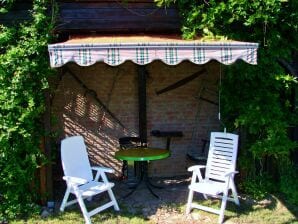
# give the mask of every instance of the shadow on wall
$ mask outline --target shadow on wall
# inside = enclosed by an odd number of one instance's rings
[[[96,100],[94,96],[87,91],[66,71],[58,85],[52,108],[53,115],[57,118],[57,123],[54,129],[57,133],[59,137],[59,141],[65,137],[77,135],[82,135],[87,146],[89,157],[92,164],[114,168],[116,177],[120,176],[122,163],[114,158],[114,154],[118,149],[118,141],[119,137],[128,136],[137,136],[136,131],[137,118],[136,91],[135,75],[123,75],[135,72],[128,66],[124,66],[114,69],[111,73],[109,66],[102,64],[96,65],[96,68],[86,69],[73,64],[68,66],[70,70],[78,77],[85,86],[95,91],[97,96],[104,105],[118,117],[115,120]],[[119,88],[118,83],[119,81],[131,84],[125,88]],[[57,152],[57,165],[61,166],[59,156],[60,152]],[[115,96],[119,95],[125,98],[115,99]],[[116,121],[120,120],[123,126]]]
[[[54,128],[58,135],[58,141],[67,136],[82,135],[87,144],[90,159],[93,164],[111,167],[117,171],[116,176],[121,176],[121,162],[114,158],[114,154],[118,149],[118,138],[125,136],[138,136],[138,87],[137,66],[131,62],[126,62],[120,66],[112,67],[101,62],[89,67],[81,67],[75,64],[68,64],[66,71],[59,82],[52,105],[52,112],[58,123]],[[171,156],[163,160],[150,162],[149,171],[149,176],[169,177],[188,174],[187,169],[191,165],[186,156],[189,150],[199,150],[203,147],[201,139],[209,138],[210,131],[220,130],[219,123],[217,119],[218,106],[216,104],[218,95],[208,89],[218,87],[219,68],[218,63],[212,62],[204,66],[206,73],[179,87],[161,94],[156,94],[156,90],[160,90],[201,70],[202,67],[188,62],[184,62],[176,66],[167,66],[160,61],[156,61],[145,66],[148,72],[147,83],[147,129],[149,146],[164,148],[166,144],[166,139],[153,137],[149,134],[152,130],[169,131],[179,131],[183,132],[183,137],[171,139]],[[95,100],[94,95],[104,104],[106,108],[114,114],[117,119],[112,116]],[[61,163],[57,157],[57,165]],[[91,90],[87,92],[84,86]],[[74,76],[78,78],[79,82]],[[121,122],[122,126],[117,120]]]

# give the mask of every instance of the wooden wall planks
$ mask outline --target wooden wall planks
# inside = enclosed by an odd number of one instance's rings
[[[107,0],[89,1],[79,0],[75,1],[61,0],[56,2],[58,3],[58,14],[57,23],[54,31],[62,36],[68,36],[69,34],[92,33],[130,33],[134,34],[139,33],[157,33],[161,34],[174,33],[180,33],[180,22],[178,10],[173,6],[165,8],[158,8],[155,4],[153,0]],[[31,18],[29,10],[32,8],[32,1],[28,0],[23,1],[17,0],[16,3],[10,12],[6,14],[0,14],[0,23],[3,24],[8,25],[23,21],[30,20]]]
[[[60,10],[59,15],[59,21],[56,30],[57,33],[86,33],[90,32],[97,33],[179,33],[180,27],[180,23],[178,11],[174,7],[168,8],[159,8],[152,2],[123,3],[116,1],[111,1],[109,2],[79,2],[73,3],[60,2],[59,7]]]

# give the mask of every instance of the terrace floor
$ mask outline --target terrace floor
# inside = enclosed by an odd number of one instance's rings
[[[159,198],[154,197],[146,187],[146,186],[143,182],[134,193],[125,198],[120,198],[127,194],[129,185],[124,181],[120,182],[115,188],[115,194],[120,195],[119,203],[124,205],[130,213],[140,213],[148,219],[153,221],[153,223],[194,223],[196,219],[195,217],[185,215],[184,211],[180,211],[186,203],[187,198],[188,194],[188,185],[190,182],[190,178],[186,177],[181,177],[177,178],[153,178],[152,181],[155,184],[159,186],[163,186],[163,189],[151,188],[159,197]]]
[[[166,178],[153,178],[152,182],[163,187],[163,189],[153,189],[156,194],[160,197],[159,199],[153,196],[143,183],[134,193],[127,197],[123,198],[129,191],[130,181],[112,181],[116,184],[113,189],[121,210],[120,212],[114,212],[113,209],[108,209],[92,218],[94,223],[136,223],[140,223],[161,224],[174,224],[217,223],[218,216],[213,214],[197,210],[193,210],[190,215],[185,215],[185,206],[188,194],[188,186],[190,182],[190,176],[186,177]],[[270,196],[266,199],[258,202],[248,198],[240,194],[240,208],[229,201],[225,214],[225,223],[272,223],[281,224],[298,223],[298,211],[297,207],[288,207],[280,200],[274,196]],[[69,213],[74,212],[81,218],[79,207],[74,205],[62,212],[62,217]],[[93,202],[87,202],[89,208],[102,200],[106,200],[106,196],[98,196],[101,198],[94,198]],[[55,210],[58,211],[59,203],[62,199],[64,193],[62,188],[60,193],[56,195],[57,201]],[[205,204],[214,207],[219,205],[219,200],[209,200],[204,202]],[[195,195],[196,200],[204,199],[200,195]],[[134,218],[137,218],[138,222],[133,222]]]

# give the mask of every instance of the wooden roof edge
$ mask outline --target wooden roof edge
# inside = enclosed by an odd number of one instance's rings
[[[294,76],[298,77],[298,61],[290,62],[287,61],[283,59],[279,58],[278,57],[277,61],[281,67],[282,67],[286,70],[285,71]]]

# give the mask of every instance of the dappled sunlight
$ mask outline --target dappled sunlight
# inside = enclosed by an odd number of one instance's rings
[[[95,215],[91,219],[93,223],[109,224],[114,223],[124,224],[131,223],[140,224],[144,223],[149,224],[192,224],[197,223],[204,224],[217,223],[219,216],[207,212],[195,209],[188,215],[185,214],[187,196],[188,194],[188,188],[191,178],[187,176],[173,178],[152,178],[152,182],[162,186],[162,189],[154,189],[160,198],[158,199],[153,196],[143,184],[136,192],[126,198],[122,198],[129,190],[129,185],[122,181],[118,180],[114,180],[115,186],[113,190],[118,201],[120,208],[120,212],[115,212],[112,208]],[[232,203],[227,203],[224,223],[235,224],[257,223],[283,224],[298,223],[297,219],[279,198],[275,196],[269,196],[266,200],[256,201],[246,196],[240,194],[240,207]],[[59,204],[57,204],[55,213],[47,218],[42,220],[38,215],[25,221],[29,224],[38,223],[51,223],[55,224],[82,223],[84,222],[78,205],[71,206],[62,213],[58,211]],[[220,206],[220,200],[215,199],[209,200],[204,200],[200,194],[195,194],[195,201],[199,202],[214,208]],[[91,202],[86,201],[87,207],[91,208],[95,206],[99,203],[103,203],[107,199],[107,195],[96,196]],[[14,223],[25,223],[23,222],[11,222]]]
[[[276,199],[278,203],[277,204],[277,209],[278,209],[284,212],[285,213],[290,212],[292,214],[294,218],[297,222],[298,224],[298,208],[297,204],[296,206],[292,204],[285,201],[284,198],[277,195],[273,195],[275,196],[271,196]]]
[[[86,143],[91,164],[115,168],[117,178],[121,175],[122,162],[113,157],[119,146],[118,139],[124,136],[138,136],[138,107],[136,81],[136,74],[131,65],[123,65],[127,75],[113,76],[117,68],[107,68],[114,72],[107,74],[103,65],[95,65],[99,67],[84,70],[84,74],[80,74],[81,70],[72,68],[78,73],[80,78],[85,84],[96,92],[97,96],[110,111],[115,115],[116,119],[96,101],[92,95],[84,90],[70,75],[65,74],[60,83],[55,97],[53,110],[58,122],[52,129],[57,130],[58,141],[67,136],[82,135]],[[179,71],[175,72],[160,69],[160,64],[156,63],[147,67],[150,75],[148,86],[148,132],[154,129],[165,130],[181,130],[184,134],[183,138],[173,138],[171,144],[171,157],[160,161],[150,162],[149,171],[151,176],[178,174],[177,167],[189,176],[185,171],[190,162],[186,161],[186,152],[193,147],[200,150],[202,144],[201,139],[209,137],[209,132],[220,129],[217,118],[218,106],[205,100],[198,101],[196,97],[200,96],[217,104],[217,97],[214,93],[207,95],[198,95],[200,84],[208,88],[217,85],[216,77],[206,76],[204,80],[199,79],[174,91],[157,96],[155,91],[164,88],[173,82],[173,76],[178,80],[188,75],[184,71],[188,64],[181,66]],[[153,197],[145,186],[141,185],[133,194],[125,199],[121,198],[130,191],[129,186],[125,181],[114,178],[110,179],[116,184],[113,189],[121,209],[118,214],[110,210],[100,213],[93,218],[94,223],[169,223],[173,224],[216,223],[218,216],[202,211],[193,210],[190,215],[185,215],[185,208],[190,180],[190,176],[182,177],[173,178],[152,178],[153,183],[165,187],[161,189],[153,189],[160,199]],[[274,197],[262,202],[256,202],[241,196],[240,207],[236,206],[231,203],[227,204],[225,219],[226,223],[260,223],[264,220],[268,223],[293,223],[295,219],[295,209],[290,209],[278,199]],[[68,220],[83,220],[78,206],[74,206],[73,210],[67,210],[62,214],[48,219],[48,224],[54,219],[53,223],[69,223]],[[159,147],[165,147],[166,139],[153,137],[148,134],[148,142],[150,146]],[[219,206],[219,200],[209,200],[205,202],[212,206]],[[187,94],[182,91],[187,91],[189,95],[189,102],[178,94]],[[68,217],[68,211],[77,218]],[[195,199],[201,201],[200,196]],[[123,127],[117,120],[123,123]]]
[[[93,165],[98,165],[112,168],[116,171],[115,175],[120,177],[122,162],[114,158],[114,154],[118,149],[119,145],[118,141],[119,137],[130,135],[136,135],[135,131],[122,126],[109,113],[105,108],[96,101],[93,96],[85,92],[85,90],[81,88],[79,84],[65,74],[61,81],[60,85],[57,91],[56,100],[56,107],[58,106],[55,113],[59,120],[56,129],[61,139],[68,136],[79,135],[83,135],[87,147],[90,160]]]
[[[74,119],[69,117],[64,113],[64,119],[65,135],[68,136],[77,135],[81,135],[84,137],[88,150],[89,157],[91,161],[94,165],[98,165],[110,167],[114,168],[119,173],[121,162],[117,161],[113,156],[115,151],[118,150],[118,139],[122,134],[121,129],[119,130],[116,125],[111,126],[111,121],[107,119],[100,119],[101,123],[88,120],[79,116]],[[98,123],[98,128],[94,129],[89,128],[97,125]],[[91,124],[94,122],[96,124]]]
[[[228,204],[226,212],[227,216],[227,220],[231,220],[234,223],[254,223],[254,220],[263,220],[263,223],[274,223],[278,224],[295,223],[295,221],[298,221],[296,217],[292,213],[283,203],[279,198],[273,195],[268,195],[265,199],[258,201],[251,198],[247,196],[240,195],[241,198],[240,203],[240,207],[230,204]]]
[[[139,128],[138,87],[137,70],[135,64],[127,62],[118,67],[110,67],[102,63],[97,64],[90,67],[83,68],[74,64],[67,65],[54,97],[53,113],[57,118],[57,124],[53,129],[57,131],[58,141],[66,136],[70,136],[74,134],[80,134],[84,136],[92,163],[107,166],[111,166],[117,170],[117,175],[120,175],[121,162],[114,159],[113,155],[118,149],[118,138],[126,136],[138,136]],[[189,153],[208,153],[202,150],[203,146],[202,138],[208,140],[210,131],[219,130],[221,126],[217,120],[218,109],[217,104],[218,71],[219,67],[215,62],[206,67],[208,72],[189,83],[171,91],[158,95],[156,91],[164,88],[202,69],[188,62],[183,63],[174,67],[167,66],[160,62],[156,62],[145,66],[148,72],[147,95],[147,142],[150,147],[165,148],[167,143],[167,138],[158,138],[149,134],[152,130],[171,131],[179,131],[183,132],[183,137],[171,139],[171,156],[164,160],[151,162],[149,168],[150,176],[162,176],[185,175],[187,167],[193,163],[185,156]],[[209,101],[200,99],[200,95]]]

